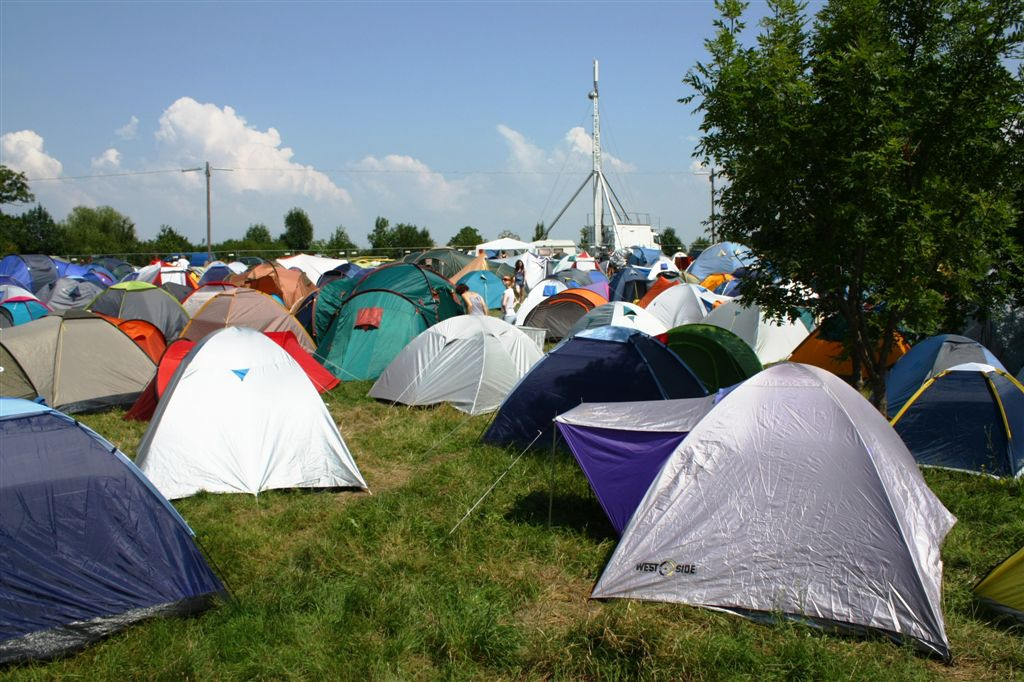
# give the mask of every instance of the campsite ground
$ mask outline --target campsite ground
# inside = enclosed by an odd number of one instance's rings
[[[591,602],[587,597],[617,541],[582,473],[568,454],[551,455],[550,445],[522,456],[477,442],[489,417],[469,418],[447,406],[431,409],[391,408],[365,397],[369,382],[343,384],[324,397],[373,493],[273,491],[258,496],[204,494],[176,502],[234,597],[196,618],[155,620],[113,636],[73,657],[0,670],[6,679],[105,679],[174,678],[199,679],[674,679],[916,679],[1004,680],[1024,677],[1024,630],[993,619],[974,604],[969,589],[993,566],[1024,544],[1024,483],[931,470],[924,473],[930,485],[959,520],[944,545],[945,583],[943,601],[954,664],[947,666],[885,641],[830,635],[786,622],[767,627],[719,613],[676,605],[621,601]],[[117,412],[80,418],[132,456],[147,425],[126,422]],[[453,534],[449,532],[491,484],[511,466],[494,490]]]

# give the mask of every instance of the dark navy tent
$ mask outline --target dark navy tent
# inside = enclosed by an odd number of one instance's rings
[[[1001,476],[1024,476],[1024,387],[1001,368],[979,363],[966,363],[949,368],[930,378],[903,406],[891,423],[919,464]]]
[[[615,273],[610,282],[610,292],[609,301],[624,301],[631,302],[641,299],[647,293],[649,282],[648,271],[629,266]]]
[[[702,398],[611,403],[584,403],[556,418],[559,432],[587,477],[593,490],[616,532],[621,534],[663,464],[686,436],[717,402],[717,395]]]
[[[185,521],[132,463],[105,439],[62,413],[26,400],[4,398],[0,400],[0,587],[0,662],[49,658],[73,651],[148,617],[194,613],[210,605],[212,596],[224,593],[224,587],[203,558]]]
[[[963,336],[948,334],[944,334],[931,337],[914,345],[906,354],[893,364],[887,379],[886,393],[888,417],[893,418],[904,405],[929,379],[954,366],[967,363],[982,363],[1005,371],[1004,367],[991,352],[977,341]]]
[[[705,388],[685,363],[658,341],[639,331],[621,327],[607,326],[587,330],[567,339],[550,351],[516,386],[504,401],[483,438],[487,442],[503,445],[514,443],[524,447],[535,442],[543,446],[551,441],[554,417],[584,402],[622,402],[702,397],[707,395]]]

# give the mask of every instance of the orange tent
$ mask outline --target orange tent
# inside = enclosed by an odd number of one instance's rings
[[[645,309],[655,297],[663,291],[671,287],[676,286],[682,283],[678,277],[670,277],[658,276],[649,287],[647,292],[636,304]]]
[[[570,288],[553,295],[540,302],[525,318],[524,326],[536,327],[546,329],[546,341],[557,341],[564,337],[579,318],[594,308],[608,302],[605,297],[591,290],[582,288]]]
[[[822,327],[818,327],[794,350],[788,361],[812,365],[826,370],[844,379],[849,380],[853,379],[853,364],[850,358],[845,355],[845,351],[842,341],[822,338]],[[910,346],[897,331],[887,359],[887,367],[891,367],[897,360],[909,351]],[[862,368],[861,375],[867,379],[866,368]]]
[[[734,278],[731,274],[723,273],[712,273],[699,283],[700,285],[713,292],[723,283],[733,280]]]
[[[117,327],[134,341],[150,358],[154,363],[158,363],[167,346],[163,333],[153,323],[140,319],[124,319],[97,313],[93,313]]]
[[[265,262],[254,266],[244,273],[230,276],[227,281],[237,286],[258,290],[270,295],[280,297],[288,311],[294,313],[309,294],[318,289],[302,271],[283,267],[278,264]]]

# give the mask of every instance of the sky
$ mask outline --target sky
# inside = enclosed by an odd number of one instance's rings
[[[711,0],[635,2],[61,2],[1,0],[0,5],[0,162],[25,174],[38,202],[60,221],[76,206],[111,206],[134,220],[139,238],[152,239],[165,223],[198,244],[206,234],[206,180],[203,172],[181,172],[210,163],[212,241],[242,237],[250,224],[264,223],[274,235],[282,233],[285,213],[298,206],[311,217],[316,239],[327,239],[339,225],[363,248],[378,216],[428,229],[435,242],[442,245],[467,224],[490,240],[507,230],[529,240],[538,221],[550,225],[591,171],[593,60],[599,60],[601,144],[605,176],[628,211],[648,215],[656,228],[672,227],[686,244],[702,234],[710,211],[710,183],[693,157],[701,118],[676,100],[691,93],[681,80],[690,68],[707,57],[703,42],[712,36],[716,13]],[[570,206],[548,236],[576,241],[592,210],[589,187]],[[754,1],[749,12],[752,26],[765,6]]]

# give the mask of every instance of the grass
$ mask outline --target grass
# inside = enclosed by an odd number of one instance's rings
[[[469,418],[446,405],[431,410],[390,407],[365,398],[370,383],[345,383],[324,397],[373,493],[270,491],[258,496],[203,494],[175,502],[233,594],[232,600],[194,618],[153,620],[108,638],[72,657],[0,669],[4,679],[129,679],[620,680],[906,679],[1005,680],[1024,676],[1024,632],[977,609],[969,590],[990,568],[1024,544],[1024,483],[931,470],[925,472],[929,484],[959,520],[944,545],[944,609],[955,662],[948,666],[886,641],[838,636],[787,623],[765,626],[719,613],[677,605],[622,601],[592,602],[587,595],[615,546],[616,538],[576,464],[564,453],[552,459],[549,448],[525,454],[454,534],[449,532],[518,454],[478,443],[489,417]],[[122,421],[120,411],[81,418],[132,457],[147,425]]]

